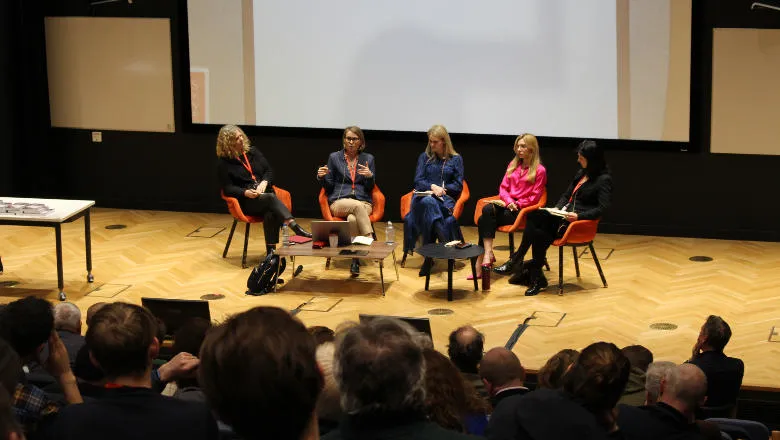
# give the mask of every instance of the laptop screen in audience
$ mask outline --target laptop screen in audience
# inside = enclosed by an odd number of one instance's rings
[[[150,310],[152,314],[163,322],[166,327],[166,337],[172,337],[179,328],[191,318],[202,318],[211,321],[208,301],[196,300],[165,299],[161,298],[142,298],[142,306]]]

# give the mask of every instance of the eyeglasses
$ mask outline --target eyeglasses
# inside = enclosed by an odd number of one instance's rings
[[[345,138],[346,142],[356,142],[360,141],[360,138],[356,137],[347,137]]]

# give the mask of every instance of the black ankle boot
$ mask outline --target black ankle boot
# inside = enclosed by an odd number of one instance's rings
[[[288,225],[290,228],[295,234],[296,235],[308,238],[312,238],[312,234],[306,231],[299,225],[293,220]]]
[[[431,272],[434,263],[432,258],[425,258],[421,268],[419,272],[419,277],[423,277],[428,276]]]
[[[512,275],[508,282],[511,284],[528,286],[532,285],[531,270],[533,261],[529,260],[524,262],[513,265]]]
[[[355,277],[359,276],[360,270],[360,268],[359,259],[353,259],[351,265],[350,269],[351,277]]]
[[[536,295],[543,290],[548,286],[548,282],[542,271],[542,264],[538,264],[534,262],[531,271],[531,284],[529,288],[525,291],[525,296],[532,296]]]

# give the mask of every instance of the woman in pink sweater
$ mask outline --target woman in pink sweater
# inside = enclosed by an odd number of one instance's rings
[[[547,180],[546,170],[540,162],[538,141],[533,134],[522,134],[516,138],[514,145],[515,156],[508,166],[500,186],[499,193],[500,199],[485,205],[478,223],[479,240],[485,251],[483,255],[478,258],[477,277],[481,277],[483,266],[488,271],[495,259],[493,252],[493,243],[497,227],[514,223],[521,209],[538,203],[543,193]]]

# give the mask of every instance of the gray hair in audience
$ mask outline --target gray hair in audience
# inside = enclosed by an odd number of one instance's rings
[[[76,305],[70,302],[60,302],[55,304],[53,309],[54,315],[54,326],[56,330],[64,330],[76,333],[80,333],[81,327],[81,311]]]
[[[334,368],[334,375],[341,391],[341,406],[347,414],[354,414],[377,411],[424,410],[425,401],[425,362],[422,348],[416,330],[406,323],[393,318],[377,318],[350,328],[343,332],[337,339]]]
[[[668,396],[685,404],[690,411],[694,410],[703,404],[707,391],[707,382],[706,375],[697,365],[686,363],[667,370],[665,378],[665,383],[664,392],[662,397]]]
[[[654,362],[649,365],[646,373],[645,388],[647,395],[647,404],[653,404],[657,402],[660,395],[660,386],[662,378],[664,378],[669,371],[676,367],[675,362],[663,361],[657,361],[659,362]]]
[[[317,402],[317,412],[318,418],[333,421],[339,421],[343,413],[340,402],[340,392],[333,373],[334,363],[335,346],[333,342],[326,342],[317,346],[316,355],[317,363],[323,376],[324,382],[324,386]]]

